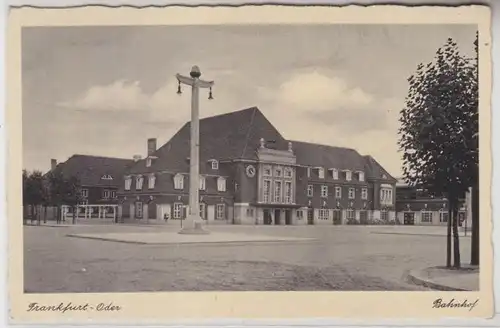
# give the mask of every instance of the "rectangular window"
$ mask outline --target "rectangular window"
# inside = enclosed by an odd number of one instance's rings
[[[329,218],[329,210],[324,208],[320,208],[322,209],[319,209],[319,219],[322,220],[328,220]]]
[[[213,170],[218,170],[219,165],[217,164],[219,164],[217,160],[212,160],[211,162],[211,166]]]
[[[138,176],[137,178],[136,176],[136,188],[137,190],[141,190],[143,186],[143,178],[142,176]]]
[[[352,209],[347,209],[346,212],[346,218],[349,220],[354,220],[355,218],[355,211]]]
[[[389,205],[393,203],[392,198],[393,197],[392,193],[392,189],[386,188],[381,188],[380,193],[380,199],[382,204],[386,204]]]
[[[271,180],[263,180],[263,202],[267,203],[270,202]]]
[[[324,169],[322,168],[318,168],[318,176],[320,179],[324,179]]]
[[[199,190],[205,190],[206,186],[206,180],[204,176],[200,176],[199,183]]]
[[[328,197],[328,186],[324,185],[322,185],[321,188],[321,197],[325,198]]]
[[[339,199],[342,198],[342,191],[341,187],[335,187],[335,197]]]
[[[310,178],[311,176],[311,168],[309,167],[307,167],[307,177]]]
[[[285,195],[284,200],[286,204],[288,204],[292,203],[292,183],[288,181],[285,181]]]
[[[116,191],[111,191],[110,194],[111,194],[111,198],[116,198]]]
[[[308,197],[312,197],[313,195],[313,185],[308,185],[307,188],[307,195]]]
[[[358,172],[358,177],[359,181],[363,181],[362,182],[365,180],[364,173],[365,172],[360,172],[362,171]]]
[[[148,181],[148,188],[150,189],[154,189],[155,185],[156,177],[155,175],[150,175]]]
[[[143,214],[143,203],[141,202],[136,202],[135,205],[135,214],[136,218],[142,218]]]
[[[264,166],[263,171],[263,176],[272,176],[272,174],[271,167],[269,166]]]
[[[146,161],[146,167],[150,167],[152,162],[152,159],[151,158],[147,158]]]
[[[449,213],[444,211],[440,211],[439,213],[440,217],[440,222],[445,223],[443,222],[448,222],[449,217]]]
[[[183,175],[179,174],[177,174],[174,178],[174,188],[178,190],[182,190],[183,189],[183,185],[184,179]]]
[[[182,210],[183,204],[181,203],[174,203],[173,208],[173,218],[176,219],[180,219],[181,217]]]
[[[87,198],[88,196],[88,189],[82,189],[81,192],[81,194],[83,198]]]
[[[429,211],[422,211],[421,214],[421,222],[424,223],[432,223],[433,219],[433,213]]]
[[[332,169],[332,177],[334,180],[338,180],[338,170],[336,169]]]
[[[367,188],[362,188],[362,192],[361,197],[363,200],[367,200],[368,198],[368,192]]]
[[[254,215],[254,209],[252,208],[248,208],[246,211],[248,217],[253,217]]]
[[[217,204],[216,207],[216,219],[221,220],[225,219],[225,204]]]
[[[219,177],[217,181],[218,191],[221,192],[225,192],[226,190],[226,179],[222,177]]]
[[[293,174],[293,173],[292,169],[287,167],[287,168],[284,169],[284,174],[285,178],[292,178]]]
[[[351,171],[347,171],[346,170],[345,175],[347,181],[351,181],[352,179],[352,173]]]
[[[282,177],[282,168],[278,166],[276,168],[275,166],[274,175],[276,177]]]
[[[274,181],[274,202],[277,203],[281,203],[282,201],[282,182],[278,180],[279,181]]]
[[[303,218],[303,212],[302,210],[297,210],[296,213],[297,220],[298,218],[299,220]]]
[[[108,199],[110,196],[110,194],[108,190],[104,190],[103,193],[103,199]]]
[[[132,181],[130,177],[126,177],[125,180],[125,190],[130,190],[131,186],[131,183]]]
[[[355,188],[349,188],[349,195],[348,193],[349,199],[355,199]]]

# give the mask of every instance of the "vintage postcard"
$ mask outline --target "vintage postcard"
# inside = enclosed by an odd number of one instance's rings
[[[17,8],[10,11],[8,22],[7,67],[8,189],[10,318],[16,322],[58,323],[77,322],[164,322],[177,319],[250,318],[403,318],[489,317],[493,314],[490,115],[491,73],[490,8],[478,5],[453,7],[355,6],[282,6],[125,8],[87,7],[60,9]]]

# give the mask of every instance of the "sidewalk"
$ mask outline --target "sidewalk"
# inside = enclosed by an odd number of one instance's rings
[[[463,265],[463,267],[459,270],[442,267],[431,267],[418,270],[411,270],[407,277],[408,282],[418,285],[421,285],[432,289],[444,291],[479,291],[479,268],[468,265]]]

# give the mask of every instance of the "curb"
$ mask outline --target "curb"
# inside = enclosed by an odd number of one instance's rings
[[[416,270],[414,271],[410,271],[408,274],[406,278],[407,282],[417,285],[429,288],[434,290],[445,291],[469,291],[471,290],[465,289],[452,287],[441,284],[436,283],[428,279],[423,278],[418,275]]]

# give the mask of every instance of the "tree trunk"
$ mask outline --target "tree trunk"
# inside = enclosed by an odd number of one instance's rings
[[[447,233],[447,244],[446,263],[447,268],[451,268],[452,265],[451,260],[452,238],[451,239],[452,232],[452,219],[453,215],[450,204],[447,205],[449,205],[448,212]]]
[[[35,217],[35,207],[34,205],[30,205],[31,213],[30,221],[32,222],[30,222],[32,225]]]
[[[41,205],[37,205],[37,225],[41,225]]]
[[[75,206],[72,206],[72,224],[76,224],[76,210]]]
[[[479,265],[480,258],[480,254],[479,250],[480,246],[479,237],[479,223],[480,219],[479,200],[479,185],[477,182],[472,189],[471,202],[473,203],[471,204],[472,208],[472,220],[471,233],[472,231],[471,240],[471,260],[470,265]]]
[[[43,220],[45,224],[47,221],[47,205],[44,205],[44,218]]]
[[[458,211],[454,205],[453,214],[453,237],[454,261],[454,267],[456,268],[460,268],[461,264],[460,255],[459,234],[458,229]]]

